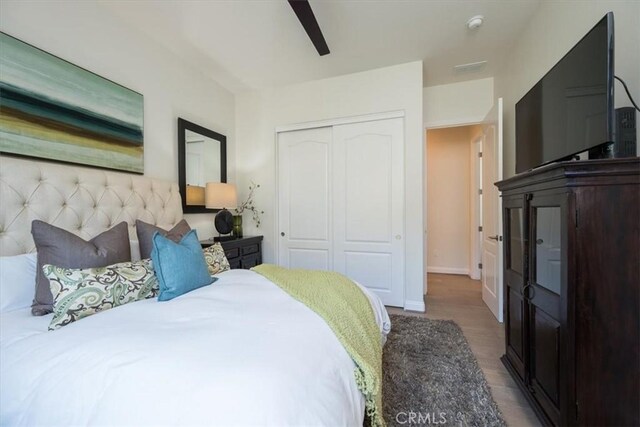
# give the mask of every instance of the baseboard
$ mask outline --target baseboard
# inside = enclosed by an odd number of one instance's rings
[[[439,267],[427,267],[427,272],[430,273],[451,274],[464,275],[469,275],[469,269],[467,268],[461,268]]]
[[[423,300],[419,301],[405,300],[404,305],[404,310],[409,311],[421,312],[425,312],[425,304]]]

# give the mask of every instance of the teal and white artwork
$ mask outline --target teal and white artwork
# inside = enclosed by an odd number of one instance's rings
[[[133,91],[3,33],[0,33],[0,152],[140,173],[144,173],[143,114],[143,95]]]

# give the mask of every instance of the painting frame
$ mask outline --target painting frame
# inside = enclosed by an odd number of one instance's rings
[[[52,161],[138,174],[144,174],[144,96],[138,92],[4,32],[0,32],[0,134],[0,153],[15,156]]]

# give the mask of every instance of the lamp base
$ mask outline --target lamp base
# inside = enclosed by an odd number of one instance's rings
[[[214,221],[215,228],[219,234],[223,235],[231,233],[233,229],[233,215],[228,210],[224,208],[216,214]]]

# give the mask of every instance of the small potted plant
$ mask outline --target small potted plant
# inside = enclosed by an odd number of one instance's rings
[[[238,206],[235,210],[236,215],[233,216],[233,235],[237,238],[243,237],[242,214],[246,211],[252,211],[252,217],[258,229],[260,225],[260,215],[264,214],[264,211],[258,210],[254,204],[254,192],[261,186],[252,181],[249,187],[249,192],[245,201]]]

